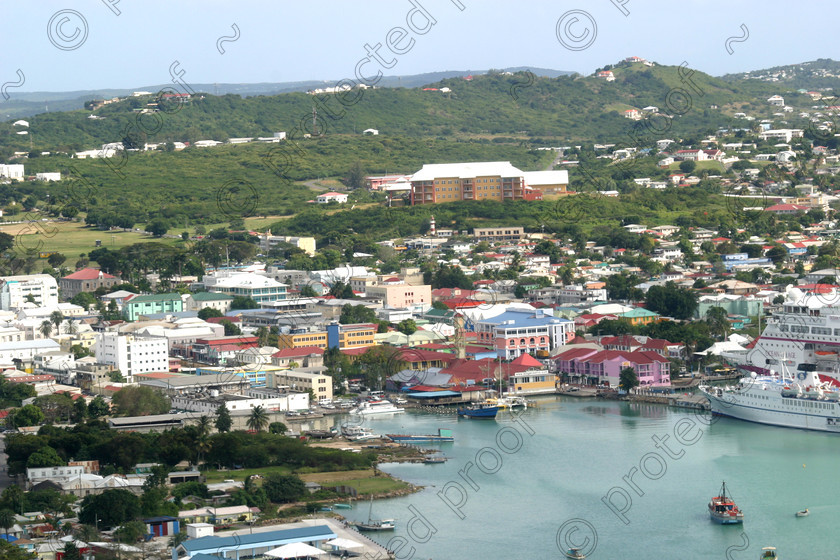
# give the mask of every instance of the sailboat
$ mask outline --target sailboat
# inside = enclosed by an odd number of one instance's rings
[[[371,498],[369,514],[367,522],[358,522],[354,523],[354,526],[361,531],[393,531],[395,528],[394,519],[390,519],[372,520],[372,512],[373,498]]]

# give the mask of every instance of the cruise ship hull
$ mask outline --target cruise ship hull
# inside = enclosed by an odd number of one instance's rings
[[[785,399],[769,408],[762,403],[754,402],[749,397],[721,398],[705,391],[713,414],[763,424],[791,428],[840,433],[840,403],[824,401],[820,403],[827,405],[823,411],[810,411],[796,410],[796,406],[790,403],[798,399]]]

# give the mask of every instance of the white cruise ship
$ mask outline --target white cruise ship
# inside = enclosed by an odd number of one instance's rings
[[[762,376],[756,374],[742,378],[735,387],[722,387],[700,386],[700,391],[706,395],[710,402],[712,413],[733,418],[770,425],[840,433],[840,389],[822,381],[816,371],[799,371],[795,376],[787,377],[775,374]]]
[[[766,326],[753,348],[742,354],[723,354],[724,358],[733,363],[746,366],[761,374],[766,374],[771,370],[795,370],[802,364],[811,364],[821,373],[823,382],[829,378],[840,380],[840,361],[838,357],[840,350],[840,292],[821,286],[820,292],[806,292],[796,287],[789,287],[781,309],[768,318]]]
[[[388,414],[403,413],[405,409],[394,406],[394,404],[387,400],[379,400],[375,401],[363,401],[348,413],[356,415],[369,415]]]

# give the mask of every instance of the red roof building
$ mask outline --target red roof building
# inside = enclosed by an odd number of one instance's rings
[[[62,296],[69,299],[82,292],[93,292],[102,287],[110,288],[122,282],[118,277],[105,273],[98,269],[90,268],[84,268],[64,277],[59,280],[59,286]]]

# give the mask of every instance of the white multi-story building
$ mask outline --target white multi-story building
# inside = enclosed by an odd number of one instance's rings
[[[58,297],[58,285],[55,278],[46,274],[27,275],[0,277],[0,309],[8,311],[22,308],[30,295],[36,306],[57,306],[59,302]]]
[[[169,372],[168,340],[162,337],[142,337],[129,334],[110,332],[99,333],[95,346],[95,356],[98,363],[110,365],[119,370],[128,382],[132,382],[134,375],[142,373],[159,372]]]
[[[0,177],[5,177],[10,179],[19,180],[23,180],[24,176],[24,165],[20,164],[0,164]]]
[[[76,478],[84,474],[84,466],[58,466],[54,467],[26,468],[27,478],[30,487],[41,482],[50,481],[60,484],[64,484],[72,478]]]
[[[229,271],[219,271],[213,275],[204,276],[204,283],[208,292],[227,294],[233,296],[249,297],[259,303],[285,300],[287,296],[287,285],[268,277],[253,273]]]

